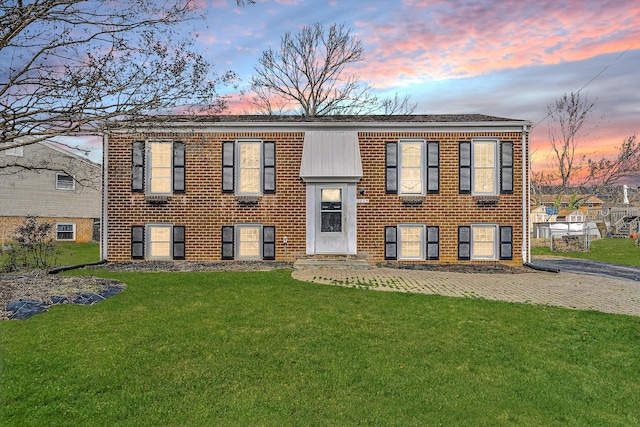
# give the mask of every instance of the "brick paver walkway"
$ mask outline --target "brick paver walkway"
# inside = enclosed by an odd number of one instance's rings
[[[296,270],[292,273],[295,279],[319,283],[353,287],[353,286],[385,291],[408,292],[472,298],[554,306],[584,310],[594,310],[602,312],[640,316],[640,282],[568,273],[554,273],[535,271],[519,274],[493,274],[441,272],[384,268],[372,268],[367,270],[312,269]]]

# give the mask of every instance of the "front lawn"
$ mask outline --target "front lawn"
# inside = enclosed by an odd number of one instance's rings
[[[531,248],[531,253],[533,256],[538,255],[551,255],[607,262],[618,264],[634,266],[640,266],[640,246],[635,245],[635,239],[606,238],[594,240],[591,243],[590,251],[586,252],[551,252],[548,247],[541,247]]]
[[[54,306],[50,312],[22,321],[0,321],[2,356],[2,425],[119,425],[188,426],[379,425],[415,426],[436,425],[596,425],[619,426],[640,424],[640,319],[635,317],[469,299],[361,290],[300,282],[291,279],[289,271],[242,273],[115,273],[95,269],[94,274],[127,282],[126,291],[94,306]]]

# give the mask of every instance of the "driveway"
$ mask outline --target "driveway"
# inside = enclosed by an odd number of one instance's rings
[[[583,274],[629,280],[633,281],[640,282],[640,267],[625,266],[603,262],[576,259],[562,258],[554,258],[552,259],[534,259],[533,265],[549,269],[557,269],[564,272]]]
[[[563,260],[534,260],[534,265],[546,266],[560,269],[560,273],[532,270],[519,274],[495,273],[468,273],[380,268],[372,268],[368,270],[312,269],[294,270],[293,277],[304,281],[374,290],[430,294],[457,297],[475,298],[511,302],[562,307],[572,309],[601,311],[602,312],[640,316],[640,288],[639,273],[637,268],[613,266],[609,264],[590,266],[591,262],[583,261],[576,263]]]

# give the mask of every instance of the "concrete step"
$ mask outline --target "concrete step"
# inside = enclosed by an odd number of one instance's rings
[[[369,270],[369,264],[363,259],[332,258],[303,258],[295,261],[293,265],[294,269],[332,269],[355,270]]]

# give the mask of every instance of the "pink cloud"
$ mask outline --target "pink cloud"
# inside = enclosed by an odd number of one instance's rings
[[[408,74],[424,80],[475,76],[493,71],[530,65],[547,64],[582,60],[606,53],[619,52],[636,45],[640,37],[640,5],[588,3],[572,0],[562,6],[550,1],[532,4],[512,1],[485,3],[458,1],[437,2],[422,0],[405,0],[403,4],[415,10],[415,14],[409,14],[401,25],[373,25],[367,22],[355,22],[367,49],[369,68],[362,71],[365,79],[382,81],[385,86],[397,86]]]

